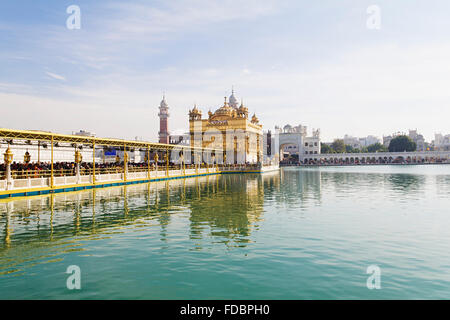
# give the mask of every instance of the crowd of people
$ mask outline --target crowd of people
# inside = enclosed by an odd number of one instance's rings
[[[51,162],[31,162],[27,163],[21,162],[11,162],[11,171],[13,178],[42,177],[49,176],[51,171]],[[70,176],[76,174],[76,162],[53,162],[53,172],[55,176]],[[95,163],[95,170],[99,173],[123,172],[124,163],[109,162],[107,163],[99,162],[101,163]],[[145,162],[128,162],[128,171],[143,171],[148,170],[149,163]],[[82,162],[80,165],[80,174],[92,174],[93,162]],[[5,163],[0,163],[0,178],[5,176],[6,167]],[[158,161],[159,170],[164,170],[167,164],[163,161]],[[180,166],[180,162],[169,162],[169,168],[175,168]],[[183,168],[190,169],[195,168],[196,164],[185,163]],[[150,170],[156,170],[156,165],[153,160],[150,164]],[[242,165],[231,164],[226,165],[232,167],[240,166]],[[247,162],[245,165],[249,167],[254,166]],[[202,167],[207,164],[203,162]]]
[[[51,162],[32,162],[28,163],[18,162],[11,162],[11,171],[14,176],[41,176],[51,171]],[[53,162],[53,170],[55,175],[76,175],[76,162]],[[114,171],[121,172],[124,166],[123,162],[119,163],[111,162],[107,163],[103,163],[95,163],[95,169],[100,172],[105,171]],[[129,170],[148,170],[148,162],[129,162],[127,166]],[[89,173],[93,168],[93,162],[82,162],[80,165],[80,173],[83,174]],[[0,175],[6,171],[6,165],[3,163],[0,164]],[[165,161],[158,161],[158,165],[161,169],[166,166]],[[150,165],[150,170],[155,170],[156,165],[153,161]],[[180,166],[176,163],[170,162],[169,165],[171,167]],[[185,164],[186,168],[194,167],[195,165]]]
[[[16,162],[12,162],[11,165],[11,171],[44,170],[51,170],[51,162],[32,162],[28,163]],[[76,166],[76,162],[53,162],[53,170],[75,170]],[[95,163],[95,167],[100,169],[105,168],[112,168],[123,167],[123,162],[121,163]],[[129,162],[127,167],[143,167],[147,168],[148,164],[145,162],[133,163],[135,162]],[[93,169],[93,163],[89,162],[81,162],[80,165],[80,169]],[[5,171],[6,167],[5,163],[0,163],[0,171]],[[151,167],[155,167],[155,163],[151,163]],[[162,162],[158,165],[165,165]]]

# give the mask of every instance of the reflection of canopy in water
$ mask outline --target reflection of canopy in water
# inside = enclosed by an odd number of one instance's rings
[[[248,236],[250,231],[249,225],[258,220],[262,211],[263,197],[263,177],[257,175],[253,176],[228,175],[226,176],[209,176],[190,179],[162,181],[143,184],[40,196],[0,201],[0,233],[4,247],[21,246],[33,248],[33,243],[39,243],[39,246],[53,246],[52,242],[75,235],[88,236],[98,236],[121,230],[135,224],[138,219],[140,224],[143,217],[145,221],[139,226],[156,225],[161,226],[161,239],[165,240],[167,233],[166,227],[171,221],[170,215],[188,209],[190,210],[191,236],[195,237],[198,230],[195,224],[206,223],[212,227],[211,235],[233,237],[238,234],[242,237]],[[226,208],[231,204],[234,209],[234,214],[225,215],[209,208]]]
[[[206,226],[208,226],[210,231],[210,235],[220,237],[220,242],[228,243],[232,241],[242,244],[250,241],[249,236],[253,225],[257,222],[261,220],[261,214],[263,209],[264,195],[263,177],[259,176],[228,175],[223,177],[218,181],[220,185],[217,191],[211,196],[192,202],[190,219],[191,223],[191,239],[202,239],[202,234],[207,230]]]

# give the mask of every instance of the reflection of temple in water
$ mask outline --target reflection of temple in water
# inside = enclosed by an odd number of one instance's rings
[[[278,197],[283,197],[283,199],[277,199],[278,202],[286,203],[292,205],[306,202],[310,200],[321,201],[321,192],[322,176],[320,170],[313,169],[313,170],[304,169],[302,170],[285,168],[285,169],[281,171],[281,179],[280,186],[285,189],[281,192],[277,193]]]
[[[124,228],[159,226],[160,240],[165,243],[170,235],[169,227],[174,214],[181,213],[185,215],[190,239],[195,240],[207,236],[217,237],[217,242],[228,244],[232,242],[241,245],[249,241],[251,230],[261,219],[265,188],[275,188],[279,181],[279,176],[277,171],[275,174],[253,175],[216,175],[186,179],[172,180],[100,189],[55,194],[0,201],[0,237],[3,241],[0,247],[0,256],[9,248],[20,246],[31,254],[35,247],[51,247],[61,240],[75,236],[81,236],[86,240],[100,238],[112,233],[123,232]]]
[[[264,199],[264,192],[263,177],[259,176],[228,175],[216,180],[217,185],[208,192],[208,196],[192,201],[191,206],[190,226],[191,230],[191,239],[201,239],[207,231],[211,236],[218,237],[218,241],[228,245],[233,241],[238,247],[250,241],[249,236],[252,228],[261,220],[261,216]]]

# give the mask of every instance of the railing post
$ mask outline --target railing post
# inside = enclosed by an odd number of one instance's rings
[[[6,177],[5,175],[6,181],[6,190],[10,190],[12,186],[13,178],[12,180],[11,169],[11,164],[13,159],[13,155],[10,149],[9,144],[8,147],[6,151],[5,150],[4,158],[6,173],[5,171]]]
[[[37,163],[40,164],[40,141],[38,141],[38,156]]]
[[[54,186],[54,175],[53,158],[53,134],[51,137],[51,172],[50,183],[50,187],[53,188]]]
[[[147,151],[147,157],[148,173],[148,179],[149,181],[151,177],[150,170],[151,172],[150,163],[150,146],[148,146]]]
[[[195,164],[196,172],[197,175],[199,172],[200,161],[201,159],[200,155],[197,154],[197,160]]]
[[[165,156],[166,166],[166,176],[169,177],[169,156],[168,154],[169,152],[167,147]]]
[[[92,182],[94,185],[96,181],[95,180],[95,138],[93,138],[93,169]]]
[[[184,155],[184,150],[183,152],[180,159],[181,160],[180,165],[180,171],[182,171],[184,176],[185,174],[185,170]]]
[[[82,160],[82,156],[80,152],[77,149],[75,152],[75,161],[76,165],[75,168],[76,180],[76,184],[79,184],[81,179],[80,174],[80,164]]]
[[[155,168],[156,172],[155,177],[158,177],[158,163],[159,157],[157,152],[156,151],[154,158],[155,164]]]
[[[128,167],[128,154],[126,150],[126,146],[124,146],[124,158],[123,156],[124,160],[124,181],[127,181]]]

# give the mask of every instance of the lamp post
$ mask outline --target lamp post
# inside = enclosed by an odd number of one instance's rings
[[[6,169],[6,190],[8,190],[10,189],[12,184],[11,169],[11,164],[13,160],[13,154],[10,149],[9,144],[8,147],[4,154],[4,161]]]
[[[39,165],[40,163],[40,144],[41,144],[39,140],[38,142],[38,158],[37,161]]]
[[[124,148],[124,178],[125,182],[127,180],[128,166],[128,154],[126,150]]]
[[[79,150],[75,150],[74,158],[76,164],[75,171],[76,169],[75,175],[76,173],[76,177],[77,185],[80,181],[80,164],[82,161],[82,155]]]
[[[158,153],[155,153],[154,157],[155,165],[156,176],[158,176],[158,162],[159,158]]]
[[[24,162],[27,164],[30,162],[31,158],[30,154],[29,154],[28,150],[27,150],[24,156]]]
[[[184,168],[184,154],[183,152],[180,156],[180,172],[182,172]],[[183,174],[185,173],[184,171]]]
[[[167,148],[165,155],[166,169],[166,174],[168,178],[169,176],[169,152]]]
[[[147,163],[148,179],[149,181],[151,177],[150,170],[151,170],[150,167],[150,148],[148,145],[147,149],[147,153],[145,157],[146,158],[145,160]]]
[[[197,159],[196,170],[196,174],[200,173],[199,172],[199,167],[201,164],[201,155],[199,154],[197,154]]]

